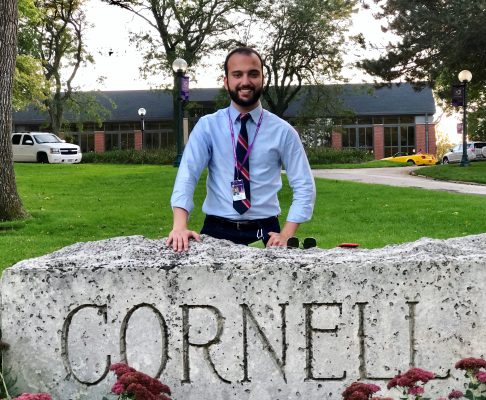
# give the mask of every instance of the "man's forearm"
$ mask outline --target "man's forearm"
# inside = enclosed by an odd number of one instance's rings
[[[173,210],[173,230],[183,230],[187,229],[188,214],[187,210],[178,207],[174,207]]]
[[[294,236],[298,229],[300,225],[299,223],[292,222],[286,221],[283,228],[280,233],[280,235],[289,238],[293,236]]]

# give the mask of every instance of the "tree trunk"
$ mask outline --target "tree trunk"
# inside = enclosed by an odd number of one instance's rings
[[[26,217],[27,215],[23,208],[21,200],[17,192],[14,170],[11,146],[12,112],[12,99],[13,77],[15,66],[17,42],[17,26],[18,22],[17,9],[17,0],[0,0],[0,7],[0,116],[0,221],[12,220]]]

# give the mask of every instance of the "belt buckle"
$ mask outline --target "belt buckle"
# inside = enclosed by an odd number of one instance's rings
[[[236,221],[236,228],[238,231],[241,230],[240,227],[240,222],[238,221]]]

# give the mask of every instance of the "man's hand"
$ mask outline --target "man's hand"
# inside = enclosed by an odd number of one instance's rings
[[[287,241],[290,237],[294,236],[300,224],[296,223],[287,221],[284,226],[284,227],[280,233],[274,232],[269,232],[270,239],[267,243],[266,247],[279,246],[287,246]]]
[[[173,228],[168,237],[165,244],[169,247],[172,243],[172,247],[175,252],[180,252],[189,250],[189,239],[192,238],[199,242],[201,241],[200,236],[197,232],[187,229],[188,212],[184,209],[176,207],[173,207],[173,213],[174,219]]]
[[[290,236],[285,236],[280,233],[274,232],[269,232],[270,239],[267,243],[266,247],[281,246],[286,246],[287,244],[287,240],[288,240]]]
[[[197,232],[186,229],[180,230],[174,229],[170,232],[165,244],[169,247],[172,243],[172,247],[175,252],[180,252],[189,250],[189,239],[192,238],[199,242],[201,241],[200,236]]]

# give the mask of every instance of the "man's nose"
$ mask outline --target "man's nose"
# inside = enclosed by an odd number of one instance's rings
[[[243,74],[242,77],[241,81],[241,85],[245,85],[250,83],[251,82],[250,79],[249,74]]]

